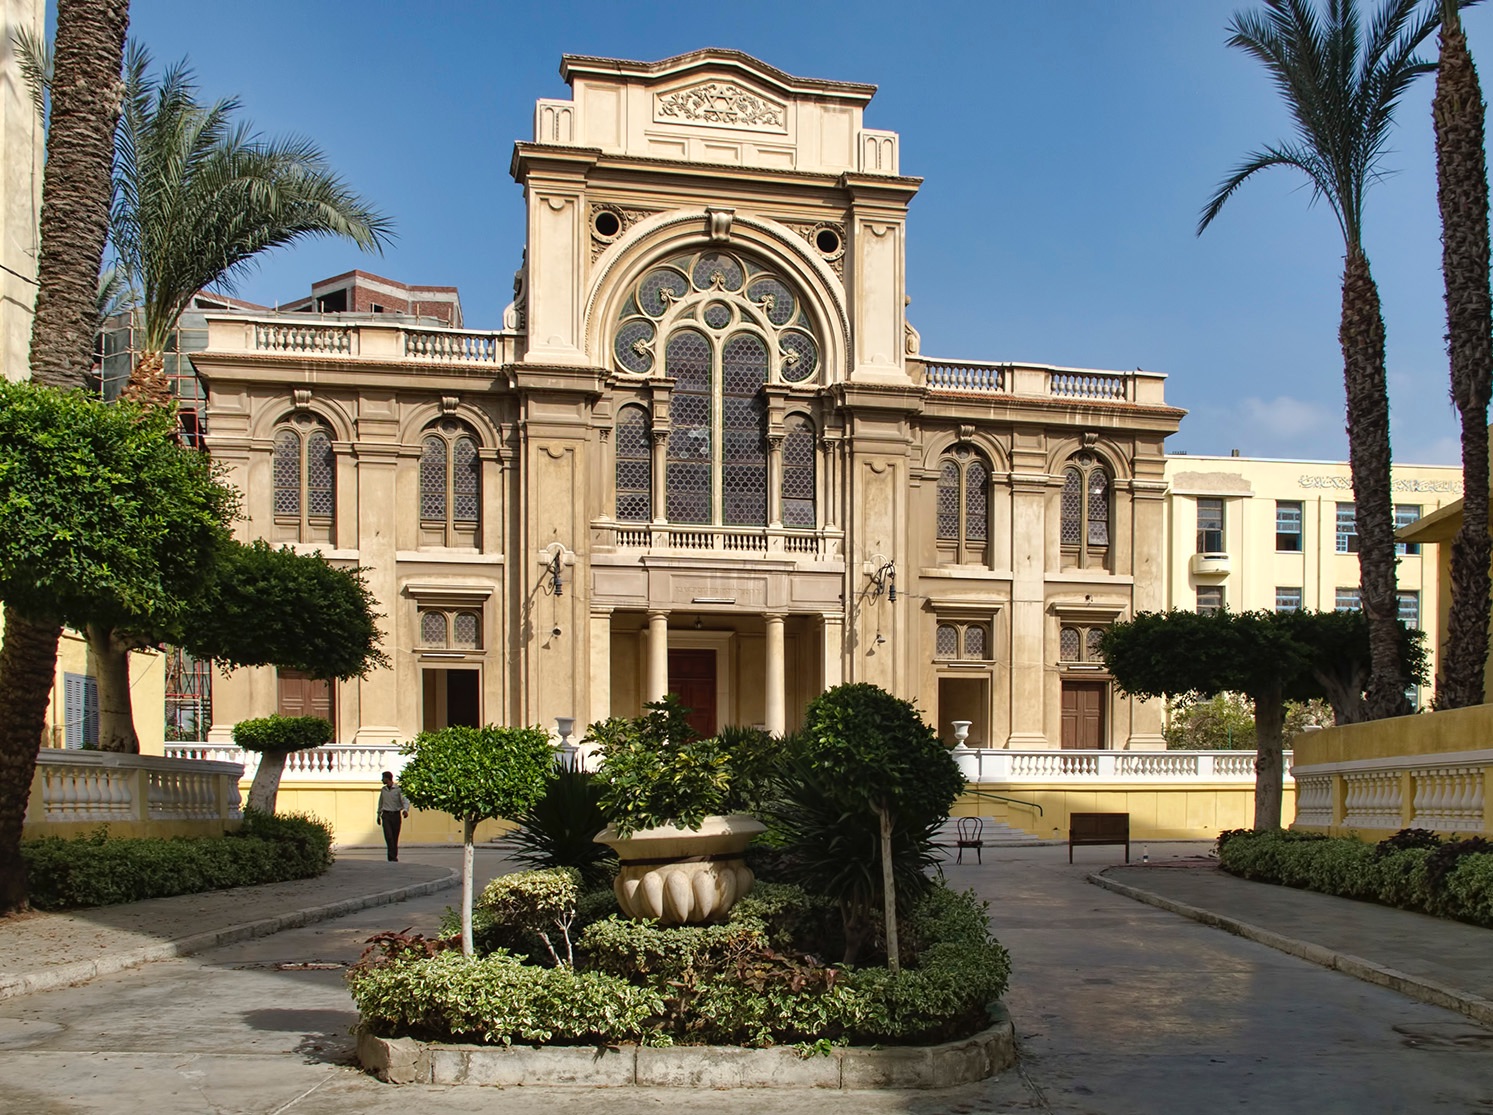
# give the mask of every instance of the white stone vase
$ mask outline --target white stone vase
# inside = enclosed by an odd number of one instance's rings
[[[640,830],[627,837],[618,836],[613,825],[594,838],[616,850],[621,866],[613,887],[621,909],[628,917],[657,919],[663,925],[698,924],[721,921],[737,900],[751,890],[755,878],[742,856],[751,839],[766,829],[760,821],[746,814],[707,816],[698,831],[669,825]]]

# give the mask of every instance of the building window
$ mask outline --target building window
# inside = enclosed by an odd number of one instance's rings
[[[621,407],[615,429],[615,453],[616,519],[622,522],[646,523],[652,520],[652,450],[651,423],[646,408],[635,405]]]
[[[1299,501],[1276,501],[1276,551],[1281,552],[1302,552],[1303,546],[1303,504]]]
[[[277,540],[306,542],[331,541],[335,509],[335,460],[330,432],[310,414],[298,414],[275,430],[273,446],[273,498]]]
[[[669,522],[762,528],[768,522],[768,454],[764,387],[769,384],[799,385],[819,380],[820,353],[803,299],[772,267],[750,256],[710,250],[668,259],[646,272],[633,287],[617,323],[611,350],[619,372],[636,376],[668,375],[675,381],[670,397],[670,433],[667,441],[665,515]],[[793,452],[794,462],[783,461],[784,525],[814,526],[813,428],[805,422],[803,431],[785,427],[783,452]]]
[[[441,547],[476,547],[480,520],[480,463],[476,438],[465,425],[447,418],[428,428],[422,441],[419,474],[421,530],[423,544]]]
[[[990,644],[988,628],[985,624],[973,622],[945,622],[937,624],[935,636],[935,657],[939,659],[967,661],[988,661]]]
[[[1420,627],[1420,595],[1418,591],[1399,591],[1397,594],[1398,618],[1409,628],[1414,631]]]
[[[1064,553],[1076,556],[1076,565],[1081,568],[1102,565],[1109,548],[1111,515],[1110,504],[1111,483],[1109,474],[1101,461],[1090,452],[1081,452],[1070,459],[1064,470],[1061,503],[1061,542]]]
[[[1335,591],[1334,609],[1339,612],[1356,610],[1360,610],[1360,589],[1355,587],[1338,587]]]
[[[817,527],[815,429],[810,419],[795,415],[785,421],[782,451],[781,517],[783,525],[790,529],[813,529]]]
[[[1223,586],[1198,586],[1196,590],[1196,610],[1198,614],[1211,615],[1223,609],[1224,605]]]
[[[1290,612],[1299,611],[1302,606],[1302,589],[1298,587],[1278,587],[1275,591],[1275,612]]]
[[[1422,508],[1418,505],[1403,505],[1395,504],[1394,509],[1394,526],[1397,531],[1412,524],[1421,518]],[[1400,542],[1395,545],[1396,554],[1414,556],[1420,554],[1420,543],[1408,543]]]
[[[468,608],[453,609],[433,608],[421,608],[419,612],[419,645],[421,649],[465,651],[481,649],[481,612]]]
[[[991,469],[984,459],[967,445],[961,445],[941,459],[937,496],[937,531],[941,554],[957,563],[988,563],[990,485]]]
[[[63,691],[63,744],[67,749],[97,748],[99,736],[99,713],[97,679],[93,676],[65,672]]]
[[[1356,526],[1356,505],[1352,503],[1336,503],[1336,553],[1356,553],[1359,549],[1359,541]]]
[[[1196,552],[1202,554],[1224,553],[1224,504],[1222,499],[1200,498],[1197,502],[1197,529]]]
[[[1085,626],[1081,625],[1065,624],[1059,630],[1059,661],[1063,663],[1088,663],[1103,664],[1103,658],[1099,651],[1099,645],[1105,629],[1104,625]]]

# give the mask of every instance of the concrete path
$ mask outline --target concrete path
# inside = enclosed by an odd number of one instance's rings
[[[424,897],[99,978],[88,984],[0,1001],[0,1111],[158,1115],[236,1111],[281,1115],[402,1115],[489,1111],[549,1113],[800,1113],[818,1115],[1049,1112],[1071,1115],[1190,1115],[1215,1109],[1309,1115],[1493,1111],[1493,1032],[1457,1015],[1094,886],[1087,876],[1115,862],[1111,849],[1083,849],[1070,869],[1064,848],[1005,849],[984,865],[948,865],[948,878],[990,899],[995,930],[1014,954],[1016,970],[1007,999],[1023,1051],[1018,1069],[987,1083],[936,1093],[699,1093],[663,1090],[397,1088],[379,1084],[350,1066],[352,1011],[341,973],[370,934],[386,927],[431,932],[454,892]],[[440,868],[455,863],[456,850],[409,849],[403,858]],[[1151,845],[1152,861],[1170,863],[1202,848]],[[1145,884],[1184,873],[1157,868],[1133,881]],[[1323,914],[1311,931],[1327,934],[1335,915]]]

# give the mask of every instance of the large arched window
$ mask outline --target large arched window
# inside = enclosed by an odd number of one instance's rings
[[[803,301],[790,283],[769,265],[749,255],[707,250],[668,259],[650,269],[633,285],[617,323],[611,350],[620,373],[637,376],[666,376],[674,380],[669,399],[669,430],[665,453],[664,515],[672,523],[748,527],[766,526],[769,512],[766,384],[810,385],[820,380],[820,350]],[[813,518],[812,429],[808,430],[810,460],[793,465],[794,496],[787,496],[788,472],[784,470],[785,521],[788,517],[787,500],[793,499],[792,516]],[[619,520],[623,518],[623,447],[620,433],[617,450]],[[807,467],[808,495],[801,493]]]
[[[427,428],[422,439],[419,471],[421,538],[423,546],[473,548],[478,545],[480,522],[480,464],[477,440],[468,427],[452,419],[445,419]]]
[[[986,460],[967,445],[960,445],[941,459],[937,495],[937,532],[940,556],[958,564],[988,563],[990,486],[991,470]]]
[[[335,460],[330,432],[312,415],[301,412],[276,428],[273,443],[273,471],[275,534],[277,541],[332,542],[335,513]]]
[[[616,520],[623,522],[647,523],[652,520],[652,473],[651,424],[647,410],[638,404],[621,407],[616,423],[615,434],[615,460]]]
[[[1081,568],[1102,567],[1107,559],[1111,538],[1111,478],[1104,464],[1094,454],[1084,451],[1072,457],[1064,469],[1061,502],[1061,542],[1066,564]]]
[[[804,416],[794,415],[785,420],[782,447],[782,461],[781,512],[783,525],[790,529],[813,529],[817,527],[815,430],[811,421]]]

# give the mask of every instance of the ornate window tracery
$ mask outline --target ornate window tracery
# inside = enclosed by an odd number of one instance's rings
[[[988,559],[990,490],[991,470],[984,458],[967,445],[959,445],[941,459],[937,495],[936,523],[941,557],[959,563],[986,563]]]
[[[450,547],[476,547],[480,522],[480,463],[477,440],[468,427],[453,419],[444,419],[427,428],[422,439],[419,466],[419,495],[422,542],[427,545]]]
[[[944,621],[937,624],[935,631],[934,656],[938,659],[942,659],[973,662],[989,660],[989,632],[986,624],[978,622],[958,622]]]
[[[674,380],[669,396],[669,428],[664,453],[663,511],[668,522],[736,527],[767,526],[769,516],[766,384],[804,385],[820,379],[820,351],[804,301],[791,283],[766,263],[750,255],[709,249],[672,257],[650,268],[633,284],[616,325],[611,349],[619,372],[635,376],[666,376]],[[784,526],[807,529],[816,526],[813,426],[803,422],[784,427],[784,457],[781,490]],[[618,520],[641,521],[651,514],[652,471],[641,434],[619,423],[616,450]]]
[[[627,405],[620,409],[615,429],[616,449],[615,473],[616,517],[618,521],[645,523],[652,520],[652,456],[651,423],[648,411],[640,405]]]
[[[1063,485],[1061,499],[1061,544],[1069,563],[1081,568],[1101,567],[1107,559],[1111,535],[1111,478],[1106,466],[1095,454],[1085,451],[1072,456],[1063,472]]]
[[[335,510],[335,459],[330,432],[312,414],[298,413],[277,428],[274,435],[272,461],[274,513],[278,539],[286,541],[331,541]]]

